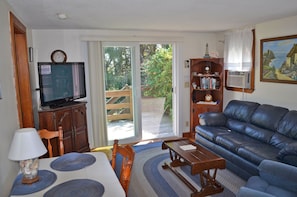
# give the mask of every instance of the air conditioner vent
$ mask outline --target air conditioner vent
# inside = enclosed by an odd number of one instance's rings
[[[232,71],[228,71],[227,74],[227,87],[244,88],[249,88],[251,87],[250,80],[250,72]]]

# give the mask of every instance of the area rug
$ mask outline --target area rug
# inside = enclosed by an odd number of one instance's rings
[[[169,151],[161,149],[161,142],[150,143],[146,145],[133,146],[136,153],[134,162],[132,170],[131,179],[130,185],[128,193],[128,197],[137,197],[141,196],[148,197],[160,196],[161,197],[184,197],[191,196],[192,191],[182,182],[169,170],[163,170],[162,165],[166,162],[170,162]],[[238,191],[241,186],[245,185],[245,181],[235,175],[228,170],[224,169],[225,170],[218,170],[217,175],[217,179],[224,187],[224,191],[221,193],[213,195],[211,196],[218,197],[234,197]],[[193,176],[190,173],[190,167],[182,167],[177,170],[190,181],[196,188],[200,189],[199,183],[200,183],[199,175]]]

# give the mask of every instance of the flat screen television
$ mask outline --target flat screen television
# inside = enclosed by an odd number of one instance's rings
[[[39,62],[38,65],[39,85],[40,91],[40,99],[42,107],[47,106],[54,108],[66,105],[73,103],[77,99],[86,97],[85,71],[84,62],[75,62],[59,63],[43,62]]]

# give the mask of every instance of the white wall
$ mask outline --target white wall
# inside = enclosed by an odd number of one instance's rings
[[[12,183],[18,171],[18,163],[8,159],[8,153],[11,141],[15,130],[19,128],[18,117],[16,105],[16,97],[14,84],[12,56],[11,51],[10,38],[9,15],[10,8],[5,0],[0,0],[0,41],[1,50],[0,55],[0,85],[1,89],[2,99],[0,99],[0,123],[1,127],[0,132],[1,133],[0,142],[0,196],[8,196]]]
[[[92,40],[119,41],[178,41],[180,44],[179,53],[179,59],[180,61],[177,67],[178,78],[179,80],[178,85],[181,87],[178,100],[179,102],[182,116],[178,117],[179,119],[178,132],[189,131],[186,125],[186,121],[189,121],[189,88],[184,88],[184,82],[189,81],[189,68],[184,68],[184,60],[192,58],[204,57],[206,43],[208,43],[209,49],[209,53],[216,50],[222,58],[223,55],[221,43],[217,44],[217,36],[220,34],[212,33],[182,33],[166,32],[144,31],[119,31],[97,30],[32,30],[33,40],[34,46],[33,46],[36,57],[35,58],[35,67],[36,69],[37,62],[50,61],[50,55],[53,50],[60,49],[64,50],[68,56],[67,61],[71,62],[74,61],[83,61],[87,63],[85,41],[81,40]],[[89,142],[92,148],[92,132],[90,114],[89,112],[88,115]],[[37,91],[35,97],[39,97],[39,93]],[[91,108],[88,103],[87,109]],[[217,51],[218,47],[221,51]],[[36,77],[37,75],[37,69],[36,71]]]
[[[269,104],[282,106],[291,109],[297,109],[297,103],[296,99],[297,95],[297,84],[288,84],[278,83],[260,82],[260,40],[263,39],[277,37],[292,35],[297,35],[297,16],[292,17],[271,21],[259,24],[256,25],[256,44],[255,75],[255,91],[251,94],[236,93],[229,91],[224,91],[224,103],[228,102],[232,98],[248,100]]]

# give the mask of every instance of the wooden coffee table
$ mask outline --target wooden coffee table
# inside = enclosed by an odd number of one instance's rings
[[[169,149],[170,158],[172,160],[170,164],[164,163],[163,169],[169,169],[183,181],[193,192],[190,197],[200,197],[222,192],[224,189],[219,182],[216,181],[217,169],[223,169],[226,167],[226,163],[224,159],[218,156],[212,152],[199,145],[192,141],[187,138],[182,138],[174,140],[167,140],[162,143],[162,149]],[[184,176],[177,171],[174,167],[182,166],[184,165],[189,165],[191,168],[191,174],[193,175],[200,174],[200,179],[201,189],[199,190],[192,185]]]

